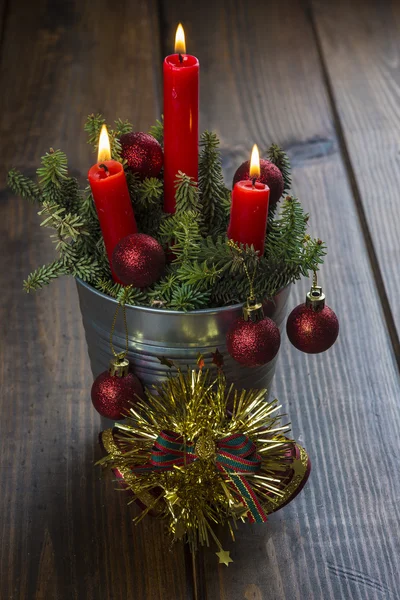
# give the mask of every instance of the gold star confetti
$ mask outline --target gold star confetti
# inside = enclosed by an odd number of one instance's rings
[[[221,549],[221,551],[216,553],[219,559],[219,564],[224,564],[227,566],[233,561],[230,557],[230,552],[225,550]]]

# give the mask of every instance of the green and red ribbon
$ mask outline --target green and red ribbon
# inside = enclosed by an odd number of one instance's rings
[[[261,467],[261,457],[256,451],[256,446],[246,435],[237,433],[227,436],[216,442],[216,448],[215,463],[217,468],[232,485],[241,502],[248,508],[250,522],[265,522],[267,518],[251,486],[247,480],[245,475],[257,473]],[[195,444],[191,442],[185,442],[184,438],[173,432],[162,431],[157,438],[153,446],[149,462],[145,465],[133,469],[134,471],[153,470],[171,470],[175,467],[188,465],[200,459],[195,450]]]

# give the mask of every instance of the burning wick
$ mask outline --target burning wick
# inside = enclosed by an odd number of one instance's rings
[[[109,170],[107,166],[103,163],[101,164],[99,164],[99,168],[105,169],[104,170],[106,175],[110,174],[109,173]]]

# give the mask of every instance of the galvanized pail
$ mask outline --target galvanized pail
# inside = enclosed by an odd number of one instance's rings
[[[126,305],[126,313],[129,336],[129,350],[128,357],[135,372],[145,386],[150,386],[165,379],[170,369],[159,361],[159,357],[166,357],[182,368],[195,365],[199,353],[204,355],[206,366],[211,364],[211,353],[218,349],[224,356],[224,368],[228,381],[234,383],[240,388],[269,388],[274,374],[277,357],[267,365],[249,369],[241,366],[228,355],[225,340],[226,334],[233,321],[242,315],[242,304],[213,309],[185,312],[162,310],[139,306]],[[110,331],[117,304],[116,300],[98,291],[81,280],[77,279],[79,298],[93,376],[107,370],[111,356],[109,343]],[[264,306],[265,314],[273,319],[281,330],[286,314],[290,285]],[[116,325],[113,340],[116,351],[123,351],[125,347],[125,336],[122,315],[119,315]]]

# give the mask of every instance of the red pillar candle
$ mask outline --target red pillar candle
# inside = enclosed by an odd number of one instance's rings
[[[175,182],[179,170],[197,181],[198,177],[198,123],[199,89],[199,62],[196,57],[186,54],[185,40],[182,26],[179,25],[176,33],[175,46],[175,54],[166,57],[163,65],[164,79],[164,212],[175,213]]]
[[[255,249],[259,251],[259,256],[263,256],[267,222],[270,191],[269,187],[256,179],[260,174],[258,147],[254,145],[251,159],[250,174],[251,180],[237,182],[233,188],[230,221],[227,234],[230,239],[248,246],[253,245]]]
[[[117,161],[111,159],[110,145],[106,126],[103,125],[99,141],[98,162],[89,170],[88,177],[96,208],[113,277],[116,282],[122,283],[115,274],[112,268],[112,257],[113,251],[118,242],[130,234],[137,232],[137,227],[124,171],[122,164]]]

